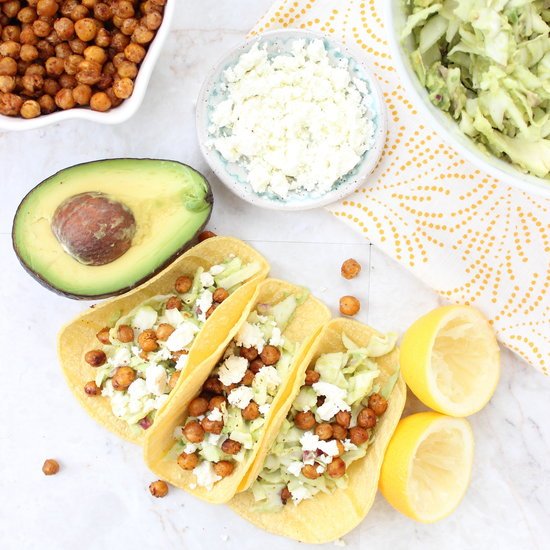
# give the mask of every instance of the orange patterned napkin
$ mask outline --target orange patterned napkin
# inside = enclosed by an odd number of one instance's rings
[[[383,158],[367,184],[348,199],[329,207],[332,211],[409,269],[448,300],[477,306],[491,319],[501,341],[546,375],[550,368],[550,201],[515,189],[482,173],[445,145],[435,133],[425,126],[419,114],[408,100],[392,62],[381,15],[384,0],[359,1],[313,0],[278,0],[254,29],[254,34],[279,27],[296,27],[321,31],[342,42],[360,47],[378,78],[388,108],[389,132]]]

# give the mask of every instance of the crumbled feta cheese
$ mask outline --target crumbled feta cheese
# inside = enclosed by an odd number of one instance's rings
[[[123,417],[127,413],[127,409],[130,402],[130,398],[127,392],[115,391],[111,398],[111,406],[113,414],[117,417]]]
[[[138,378],[131,383],[127,390],[128,394],[132,400],[139,400],[141,399],[150,393],[149,389],[147,387],[146,382],[143,378]]]
[[[333,457],[338,455],[339,451],[338,446],[336,440],[329,441],[319,441],[318,445],[318,449],[325,454]]]
[[[261,329],[257,325],[245,322],[239,330],[235,340],[238,346],[249,348],[254,347],[260,353],[262,352],[265,345],[265,341]]]
[[[198,447],[195,444],[191,443],[187,443],[185,447],[183,448],[183,452],[187,454],[192,454],[196,452]],[[181,436],[181,429],[180,432],[179,436]]]
[[[194,468],[193,472],[196,478],[196,481],[199,486],[207,488],[209,490],[211,490],[214,484],[222,478],[215,473],[211,462],[204,460],[195,468]]]
[[[180,371],[187,365],[188,359],[188,354],[182,354],[178,359],[175,366],[176,370]]]
[[[207,415],[207,419],[211,421],[220,421],[223,419],[223,415],[221,410],[219,409],[221,408],[216,407]]]
[[[171,358],[171,354],[170,350],[161,343],[161,347],[158,351],[154,353],[154,359],[157,361],[163,361],[168,360]]]
[[[186,322],[177,327],[174,332],[170,335],[166,341],[166,348],[173,352],[181,350],[187,347],[194,339],[196,334],[199,330],[197,326],[190,322]]]
[[[223,434],[215,434],[211,433],[207,435],[206,440],[207,445],[218,446],[221,444],[222,440],[226,440],[226,436]]]
[[[228,396],[228,400],[230,404],[239,408],[244,409],[252,400],[254,396],[253,390],[249,387],[245,386],[239,386],[231,391]]]
[[[216,149],[227,161],[240,163],[247,171],[247,180],[257,193],[269,191],[285,199],[293,191],[318,195],[328,192],[337,181],[356,166],[365,152],[373,147],[375,126],[370,108],[371,94],[365,81],[351,75],[348,61],[332,62],[322,40],[297,40],[292,45],[292,54],[271,55],[257,44],[241,55],[237,63],[223,72],[227,86],[227,97],[213,108],[209,129],[211,137],[209,146]]]
[[[316,451],[318,448],[320,439],[317,435],[310,431],[307,431],[301,436],[300,441],[303,451]]]
[[[258,372],[255,377],[254,382],[258,386],[265,385],[268,390],[273,390],[277,388],[281,383],[281,379],[279,374],[277,370],[274,366],[263,366]]]
[[[182,313],[176,308],[172,308],[170,309],[166,309],[164,315],[165,321],[175,327],[179,326],[184,320]]]
[[[346,451],[356,450],[357,448],[358,447],[354,444],[350,442],[352,441],[349,439],[344,439],[342,443],[345,451],[348,452]]]
[[[227,386],[235,383],[239,383],[243,378],[248,367],[248,361],[243,357],[232,355],[227,358],[219,369],[219,378],[222,383]]]
[[[213,294],[210,290],[206,290],[200,294],[196,301],[197,318],[204,323],[206,320],[206,314],[212,305],[213,301]]]
[[[351,408],[344,400],[347,394],[346,390],[342,389],[335,385],[325,382],[316,382],[312,386],[317,395],[325,396],[325,402],[317,410],[317,414],[322,421],[329,421],[340,411],[350,411]]]
[[[158,396],[155,400],[154,410],[159,410],[168,400],[169,399],[169,395],[168,394],[165,394]]]
[[[269,344],[273,346],[278,347],[282,346],[284,343],[284,339],[282,336],[281,330],[277,327],[274,327],[272,331],[271,337],[269,343]]]
[[[167,379],[167,375],[166,371],[163,367],[159,365],[151,364],[146,369],[146,386],[150,393],[159,396],[163,394],[166,388]]]
[[[262,405],[258,408],[259,411],[262,416],[266,416],[269,411],[271,407],[271,405],[267,403]]]
[[[115,391],[112,385],[112,384],[111,380],[107,380],[104,385],[102,390],[101,395],[105,397],[111,397],[114,395]]]
[[[137,346],[131,346],[131,351],[132,355],[137,356],[139,356],[141,352],[141,349]]]
[[[311,498],[312,496],[309,490],[306,486],[299,486],[292,491],[292,499],[296,504],[302,501],[303,500]]]
[[[222,273],[225,269],[225,267],[221,265],[214,265],[210,268],[209,273],[214,277]]]
[[[200,281],[203,288],[208,288],[214,285],[214,279],[212,275],[208,272],[203,272],[200,276]]]
[[[304,463],[300,461],[294,461],[289,464],[287,468],[287,471],[291,474],[297,477],[299,476],[304,465]]]
[[[137,311],[133,318],[132,322],[132,326],[140,332],[145,330],[150,329],[154,326],[157,320],[158,316],[157,311],[150,306],[141,306]]]
[[[323,474],[325,470],[325,467],[323,465],[319,464],[316,468],[317,473],[319,474]]]
[[[131,354],[129,349],[125,347],[120,347],[114,352],[113,356],[108,359],[108,363],[115,367],[125,366],[129,365],[130,360],[131,358]]]

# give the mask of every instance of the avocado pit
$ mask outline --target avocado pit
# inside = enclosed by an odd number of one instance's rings
[[[111,263],[122,256],[132,245],[132,240],[136,232],[136,223],[132,211],[124,204],[111,198],[105,194],[97,192],[88,192],[75,195],[64,200],[55,211],[51,223],[51,230],[65,251],[79,263],[90,266],[99,266]]]

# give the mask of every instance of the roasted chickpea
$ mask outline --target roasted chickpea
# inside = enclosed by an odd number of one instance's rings
[[[132,35],[132,41],[141,44],[148,44],[153,40],[154,36],[154,32],[150,30],[144,25],[140,23],[136,28]]]
[[[301,411],[296,414],[294,419],[295,425],[300,429],[305,430],[309,430],[313,428],[316,424],[315,415],[310,411]]]
[[[106,3],[102,2],[97,2],[93,7],[94,16],[97,20],[106,22],[110,20],[112,16],[112,11],[110,6]]]
[[[149,486],[149,490],[152,496],[157,498],[161,498],[165,497],[168,493],[169,489],[167,483],[161,480],[153,481]]]
[[[39,58],[39,53],[35,45],[25,44],[21,46],[20,55],[20,59],[24,61],[28,61],[30,62],[34,61]]]
[[[41,20],[40,19],[33,22],[32,27],[34,33],[37,37],[44,38],[48,36],[51,33],[52,27],[47,21]]]
[[[371,408],[365,407],[359,413],[357,417],[357,425],[363,428],[367,428],[367,429],[375,427],[377,421],[377,417],[375,413]]]
[[[58,81],[51,78],[46,78],[44,81],[43,91],[48,95],[53,96],[58,92],[60,88]],[[55,108],[55,101],[54,103],[54,110]]]
[[[119,27],[121,32],[125,35],[127,36],[131,36],[139,25],[139,21],[137,19],[133,18],[123,19]]]
[[[136,373],[131,367],[123,366],[124,367],[119,367],[115,370],[115,374],[112,378],[112,385],[114,390],[120,391],[124,391],[133,383],[136,378]]]
[[[51,57],[45,61],[45,65],[46,71],[48,75],[53,76],[60,76],[64,71],[64,60],[60,58],[56,57]]]
[[[214,472],[219,476],[223,478],[228,476],[232,474],[234,469],[234,463],[227,461],[219,461],[213,465]]]
[[[117,68],[118,75],[122,78],[128,78],[135,79],[138,73],[138,69],[136,64],[129,61],[122,61]]]
[[[12,41],[19,42],[21,29],[17,26],[13,25],[8,25],[3,28],[1,36],[2,40],[7,41]]]
[[[231,439],[226,439],[222,444],[221,448],[224,453],[232,455],[237,454],[241,449],[242,445],[238,442]]]
[[[15,18],[21,8],[21,4],[19,0],[10,0],[2,3],[2,10],[5,15],[10,18]]]
[[[260,416],[259,407],[257,403],[253,401],[252,401],[243,409],[242,414],[243,418],[248,421],[252,421],[256,419]]]
[[[100,28],[102,29],[99,29],[95,39],[95,44],[99,47],[103,48],[107,48],[110,46],[111,42],[111,36],[110,32],[106,29],[104,28]]]
[[[281,491],[280,495],[281,501],[284,506],[292,497],[292,495],[289,489],[285,486]]]
[[[58,473],[60,468],[59,464],[56,460],[52,459],[46,459],[42,467],[42,470],[44,474],[48,476],[50,475],[54,475]]]
[[[229,294],[226,289],[222,288],[219,288],[215,290],[213,294],[213,298],[214,302],[221,303],[226,300],[229,296]]]
[[[72,52],[79,55],[82,55],[87,46],[87,43],[78,38],[74,38],[68,42],[68,45]]]
[[[180,467],[185,470],[192,470],[198,465],[199,459],[197,453],[181,453],[178,457],[177,462]]]
[[[147,14],[141,19],[141,23],[148,29],[154,31],[158,29],[161,25],[163,17],[160,13],[156,12],[152,12]]]
[[[73,90],[73,96],[75,100],[78,105],[85,106],[89,104],[92,93],[92,89],[89,85],[85,84],[78,84]]]
[[[75,75],[78,82],[82,84],[95,85],[101,78],[101,65],[95,62],[91,61],[84,60],[79,63],[76,75]]]
[[[117,332],[117,338],[120,342],[124,343],[128,343],[133,341],[134,337],[134,332],[133,328],[128,325],[119,325]]]
[[[182,300],[179,298],[174,296],[169,298],[166,303],[166,309],[176,309],[180,310],[182,307]]]
[[[351,420],[351,413],[348,411],[339,411],[336,415],[335,419],[338,424],[344,428],[349,428]]]
[[[161,323],[157,329],[156,330],[156,335],[158,340],[162,340],[163,341],[167,340],[170,335],[175,331],[175,328],[171,325],[167,323]]]
[[[215,409],[221,409],[223,405],[226,401],[226,397],[217,395],[211,398],[208,403],[208,411],[212,411]]]
[[[15,76],[18,71],[18,66],[16,60],[9,57],[5,57],[0,60],[0,76]]]
[[[32,24],[37,18],[37,13],[32,7],[28,6],[21,9],[17,14],[17,18],[21,23],[26,24]]]
[[[72,75],[67,74],[63,73],[59,78],[59,84],[60,84],[62,88],[67,89],[72,92],[72,88],[73,89],[77,86],[77,82],[75,77]],[[74,101],[74,98],[72,98],[72,94],[71,92],[71,97]]]
[[[355,259],[351,258],[343,262],[341,269],[341,275],[346,279],[352,279],[356,277],[360,274],[361,266]]]
[[[97,367],[101,366],[106,363],[107,358],[105,353],[101,350],[95,349],[97,350],[91,350],[87,352],[84,357],[85,361],[92,367]]]
[[[25,44],[36,45],[38,42],[38,37],[34,33],[32,26],[28,26],[21,29],[19,40],[21,44]],[[51,36],[52,38],[53,31],[47,38],[49,41]]]
[[[257,374],[264,365],[260,358],[257,358],[250,362],[249,369],[255,374]]]
[[[83,52],[85,60],[91,62],[96,63],[99,65],[103,65],[107,60],[107,55],[105,51],[101,48],[95,45],[87,47]]]
[[[54,46],[50,44],[47,40],[41,40],[37,42],[36,47],[39,54],[39,59],[44,61],[51,57],[55,57],[56,55]]]
[[[201,397],[196,397],[189,403],[188,410],[189,415],[193,417],[197,417],[204,414],[208,411],[208,407],[209,403],[205,398]]]
[[[20,114],[23,118],[28,119],[35,118],[41,114],[40,106],[38,102],[34,100],[26,100],[22,105],[20,110]]]
[[[61,9],[60,10],[62,15],[66,16],[70,15],[71,12],[78,3],[78,0],[64,0],[61,5]]]
[[[369,408],[371,408],[377,416],[381,416],[387,410],[388,404],[387,400],[384,397],[377,393],[373,393],[369,398],[368,403]]]
[[[56,45],[54,49],[55,53],[55,56],[61,59],[65,60],[71,56],[74,53],[68,43],[64,42],[63,43]]]
[[[253,347],[247,348],[242,346],[239,350],[239,355],[249,361],[253,361],[257,358],[259,354],[257,349]]]
[[[307,369],[305,375],[305,385],[312,386],[313,384],[318,382],[320,378],[320,374],[316,371],[313,369]]]
[[[198,443],[203,441],[204,437],[204,430],[201,425],[198,421],[191,421],[186,424],[182,430],[183,434],[188,441],[192,443]]]
[[[57,12],[59,8],[58,3],[54,0],[39,0],[36,5],[36,9],[39,16],[49,17],[53,17]]]
[[[207,239],[218,236],[214,233],[214,232],[206,230],[206,231],[201,232],[198,237],[199,242],[202,242]]]
[[[179,380],[181,373],[181,371],[176,371],[171,374],[171,375],[168,381],[168,386],[171,392],[174,388],[175,388]]]
[[[217,376],[211,376],[204,382],[203,386],[203,390],[211,393],[219,395],[223,393],[223,385]]]
[[[135,14],[134,6],[132,2],[128,0],[119,0],[118,2],[114,2],[112,6],[112,10],[113,14],[123,19],[126,19],[134,16]]]
[[[46,70],[44,66],[38,63],[33,63],[29,65],[28,66],[25,71],[25,75],[32,75],[39,76],[43,78],[46,76]]]
[[[94,40],[98,30],[98,27],[93,19],[89,18],[82,18],[84,19],[77,20],[74,24],[74,31],[78,37],[80,39],[86,42]]]
[[[109,110],[112,106],[112,102],[108,95],[104,92],[98,92],[93,94],[90,101],[90,107],[94,110],[100,112],[104,112]]]
[[[211,420],[206,417],[201,420],[201,425],[206,433],[211,433],[217,435],[221,433],[224,424],[222,420]]]
[[[16,80],[14,76],[7,76],[3,75],[1,76],[0,77],[0,92],[5,93],[9,93],[13,91],[15,89],[16,85]]]
[[[127,60],[136,63],[141,63],[145,57],[147,51],[140,45],[135,43],[131,43],[126,46],[124,50],[124,54]]]
[[[359,312],[360,308],[360,303],[358,299],[353,296],[343,296],[340,300],[339,305],[339,309],[342,314],[348,316],[354,316]]]
[[[360,445],[368,441],[370,436],[369,432],[365,429],[359,426],[356,426],[349,429],[349,437],[352,443],[356,445]]]
[[[302,475],[307,478],[312,480],[317,479],[320,475],[320,474],[317,470],[316,466],[311,464],[307,464],[302,467],[301,471]]]
[[[121,99],[125,99],[131,96],[133,92],[134,86],[133,81],[129,78],[121,78],[113,83],[112,89],[115,96]]]
[[[5,57],[9,57],[13,59],[18,59],[20,54],[21,46],[19,43],[12,40],[9,40],[4,42],[0,43],[0,56]]]
[[[142,332],[138,337],[138,343],[143,351],[148,352],[154,351],[158,349],[157,336],[155,330],[151,329],[147,329]]]
[[[247,386],[251,386],[253,382],[255,376],[253,372],[251,370],[247,370],[241,381],[241,384]]]
[[[191,289],[192,285],[193,282],[191,278],[186,276],[181,276],[176,279],[175,285],[175,289],[178,293],[182,294],[186,293]]]
[[[90,381],[86,383],[84,387],[84,391],[87,395],[92,396],[96,396],[101,395],[101,388],[97,386],[96,382],[94,381]]]
[[[332,461],[327,466],[327,472],[330,477],[335,478],[340,478],[345,474],[346,470],[346,465],[343,459],[339,457],[334,457]]]
[[[263,363],[268,366],[276,364],[279,361],[281,354],[277,347],[270,345],[265,346],[260,355],[260,357]]]
[[[112,35],[111,42],[111,46],[110,44],[111,49],[118,53],[120,53],[124,51],[126,47],[130,42],[130,37],[127,36],[120,32],[117,32]]]
[[[84,6],[82,5],[78,5],[74,7],[69,16],[74,22],[76,22],[85,18],[90,14],[89,10]]]
[[[332,423],[333,433],[333,438],[339,440],[343,440],[347,438],[348,434],[348,430],[344,427],[337,423]]]
[[[326,441],[329,440],[333,435],[333,429],[330,423],[321,423],[317,425],[315,429],[315,434],[320,438],[318,439]]]
[[[55,102],[52,96],[47,94],[45,94],[39,98],[38,101],[41,108],[41,112],[44,114],[48,114],[54,112],[56,108]]]
[[[66,17],[62,17],[54,21],[53,27],[56,32],[58,37],[62,40],[69,40],[74,37],[75,31],[75,25],[72,20]]]

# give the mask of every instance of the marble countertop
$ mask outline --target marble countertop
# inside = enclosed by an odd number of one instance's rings
[[[134,119],[113,128],[77,120],[26,133],[0,133],[0,173],[2,196],[0,203],[0,341],[2,345],[0,389],[0,545],[1,549],[182,549],[221,548],[245,550],[262,547],[285,550],[308,547],[258,531],[225,507],[213,507],[173,488],[165,499],[152,499],[146,487],[155,478],[144,466],[139,448],[119,440],[90,420],[67,389],[56,360],[55,339],[60,326],[86,306],[45,291],[22,271],[11,248],[10,230],[13,213],[24,194],[41,180],[67,165],[101,158],[122,156],[171,158],[187,162],[205,173],[213,182],[216,204],[210,228],[218,233],[234,235],[250,242],[271,260],[274,275],[307,285],[336,312],[339,295],[353,293],[361,298],[364,306],[358,318],[382,330],[404,331],[414,319],[441,303],[437,295],[325,211],[284,214],[257,210],[229,194],[206,168],[195,139],[194,104],[201,82],[212,63],[241,38],[267,8],[271,0],[180,0],[171,36],[161,56],[143,106]],[[394,511],[380,495],[363,524],[344,538],[349,548],[442,549],[547,549],[550,542],[550,386],[546,379],[505,349],[502,354],[502,379],[492,403],[470,420],[477,440],[472,483],[462,505],[450,518],[431,526],[420,525]],[[363,264],[363,275],[348,283],[338,275],[341,262],[352,255]],[[40,465],[50,456],[60,461],[61,472],[55,477],[43,477]],[[409,398],[408,411],[421,408],[414,398]]]

